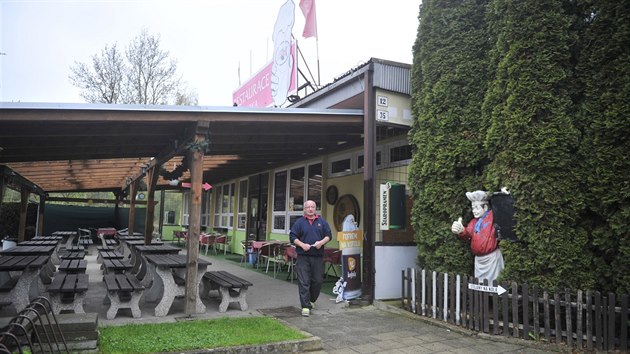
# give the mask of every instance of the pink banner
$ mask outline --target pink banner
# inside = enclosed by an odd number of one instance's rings
[[[303,37],[306,38],[313,37],[317,37],[317,28],[316,13],[315,0],[301,0],[299,6],[303,13],[305,17],[305,23],[303,33]]]
[[[274,76],[274,61],[271,61],[244,84],[233,92],[233,103],[238,106],[251,107],[268,107],[274,105],[274,98],[272,95],[272,84],[277,82]],[[292,66],[290,72],[288,91],[285,93],[280,93],[285,97],[295,93],[297,85],[297,74],[296,45],[294,41],[290,48],[291,56],[291,61]],[[275,63],[276,67],[279,63]]]

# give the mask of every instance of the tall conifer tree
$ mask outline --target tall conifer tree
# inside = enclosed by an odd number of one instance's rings
[[[468,244],[460,241],[450,231],[451,222],[461,216],[471,219],[470,204],[464,195],[466,191],[483,188],[482,177],[487,155],[483,146],[487,123],[481,119],[481,104],[487,81],[487,55],[489,44],[484,23],[485,0],[447,1],[424,0],[421,7],[418,34],[414,49],[414,62],[412,76],[414,125],[410,137],[416,149],[410,171],[410,183],[414,197],[413,222],[417,237],[421,266],[436,270],[465,273],[471,273],[472,259]]]
[[[486,140],[489,155],[492,161],[488,166],[486,179],[489,185],[495,188],[505,186],[512,191],[515,200],[517,226],[516,231],[521,243],[501,243],[507,266],[501,276],[511,280],[536,283],[545,286],[593,286],[594,280],[590,274],[578,270],[589,268],[591,256],[585,253],[587,249],[587,234],[578,227],[578,217],[583,207],[583,196],[579,187],[576,155],[580,135],[573,122],[570,89],[572,69],[570,48],[574,40],[570,33],[572,18],[562,6],[562,2],[530,0],[515,1],[493,0],[490,5],[488,22],[496,42],[493,54],[496,76],[489,89],[484,106],[484,115],[491,121]]]
[[[594,257],[594,267],[591,271],[598,281],[597,289],[622,293],[630,293],[630,185],[629,181],[630,161],[630,0],[603,0],[581,3],[585,10],[579,20],[583,23],[580,41],[580,53],[576,71],[583,87],[578,118],[584,134],[580,155],[583,168],[582,179],[587,201],[582,223],[590,232],[590,243]]]

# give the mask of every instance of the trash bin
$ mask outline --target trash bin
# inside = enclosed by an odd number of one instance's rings
[[[257,254],[254,252],[252,247],[248,247],[247,249],[248,259],[248,263],[253,266],[254,265],[256,264],[257,260]]]
[[[7,237],[2,241],[2,249],[5,250],[16,246],[17,244],[17,238]]]

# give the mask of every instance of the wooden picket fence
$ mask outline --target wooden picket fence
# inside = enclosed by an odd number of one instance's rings
[[[472,277],[439,273],[418,268],[402,270],[402,305],[404,309],[419,315],[433,318],[472,330],[489,334],[555,343],[568,346],[579,350],[628,351],[629,325],[628,294],[618,296],[612,292],[603,296],[600,292],[565,289],[551,291],[532,285],[502,282],[489,285],[486,279],[483,284]]]

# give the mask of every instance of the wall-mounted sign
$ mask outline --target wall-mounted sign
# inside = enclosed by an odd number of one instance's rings
[[[389,112],[385,110],[377,110],[376,120],[378,121],[385,122],[389,121]]]
[[[379,201],[380,205],[379,222],[380,230],[401,229],[405,228],[406,211],[405,198],[405,185],[388,182],[380,185]]]

